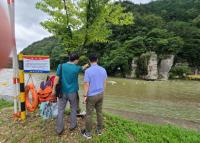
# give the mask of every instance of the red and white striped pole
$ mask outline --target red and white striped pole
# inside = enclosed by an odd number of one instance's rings
[[[12,38],[13,52],[12,50],[13,58],[13,81],[15,94],[14,103],[14,112],[16,115],[17,111],[17,98],[16,98],[19,94],[19,81],[18,74],[19,76],[18,72],[19,74],[18,65],[18,59],[16,46],[15,33],[15,9],[14,0],[7,0],[9,13],[10,19],[10,23],[12,34]]]

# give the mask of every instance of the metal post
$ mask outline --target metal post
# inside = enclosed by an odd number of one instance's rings
[[[24,73],[23,58],[23,54],[20,53],[18,57],[19,69],[19,76],[20,90],[20,94],[21,108],[21,119],[24,120],[26,119],[26,115],[25,102],[25,92],[24,77]]]
[[[15,95],[14,102],[14,112],[16,115],[17,111],[17,98],[16,98],[18,95],[18,67],[17,52],[16,46],[15,35],[15,9],[14,0],[7,0],[9,13],[10,19],[10,24],[12,31],[12,40],[13,52],[12,50],[13,56],[13,81],[15,94],[14,97]]]

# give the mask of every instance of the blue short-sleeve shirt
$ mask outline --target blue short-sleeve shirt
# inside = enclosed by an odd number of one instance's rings
[[[104,92],[104,83],[107,78],[107,74],[106,70],[102,67],[96,64],[93,64],[92,66],[85,71],[84,80],[84,82],[88,82],[89,83],[89,87],[88,96],[94,96],[96,95]]]
[[[65,63],[63,64],[62,65],[62,82],[61,80],[62,88],[62,93],[68,94],[70,93],[74,93],[78,92],[79,88],[78,81],[78,74],[82,71],[82,67],[75,64],[69,63]],[[61,73],[60,71],[61,65],[59,65],[57,69],[56,75],[60,77],[60,73]]]

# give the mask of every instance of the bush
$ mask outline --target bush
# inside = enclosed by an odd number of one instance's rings
[[[170,78],[175,78],[176,77],[181,78],[185,78],[185,76],[191,74],[192,73],[190,68],[188,66],[184,65],[180,66],[176,66],[171,69],[170,74]]]
[[[89,63],[89,61],[88,57],[85,56],[85,55],[81,55],[83,56],[80,56],[79,61],[79,65],[81,65],[81,66],[85,64]]]

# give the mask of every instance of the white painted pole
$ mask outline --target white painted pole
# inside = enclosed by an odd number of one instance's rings
[[[15,9],[14,0],[7,0],[9,13],[10,19],[10,23],[12,32],[13,52],[12,50],[13,58],[13,76],[14,92],[15,92],[14,95],[15,93],[14,97],[15,95],[14,100],[14,113],[17,113],[17,98],[15,98],[19,95],[18,90],[19,85],[18,82],[18,64],[17,51],[16,47],[15,32]]]

